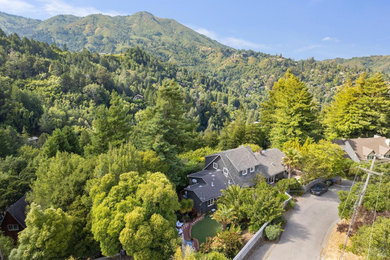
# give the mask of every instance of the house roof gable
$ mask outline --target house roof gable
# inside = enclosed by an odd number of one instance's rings
[[[21,198],[7,209],[6,213],[10,214],[24,229],[26,226],[25,220],[26,218],[26,206],[28,205],[25,199],[26,199],[26,196],[24,196]]]

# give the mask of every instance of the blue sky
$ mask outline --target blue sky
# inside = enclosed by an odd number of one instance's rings
[[[0,0],[0,11],[23,16],[40,19],[46,19],[57,14],[73,14],[79,16],[84,16],[94,13],[102,13],[110,15],[130,15],[140,11],[147,11],[159,17],[172,18],[185,25],[203,34],[235,48],[251,49],[272,54],[279,54],[296,59],[303,59],[313,57],[319,60],[338,57],[348,58],[357,56],[384,55],[390,54],[390,1],[382,0],[255,0],[228,1],[216,0],[198,0],[194,1],[178,0],[108,0],[102,1],[80,0]]]

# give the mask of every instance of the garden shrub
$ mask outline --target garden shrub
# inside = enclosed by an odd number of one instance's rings
[[[268,225],[265,229],[265,233],[267,238],[270,240],[274,240],[278,238],[282,230],[281,230],[280,226],[276,225]]]

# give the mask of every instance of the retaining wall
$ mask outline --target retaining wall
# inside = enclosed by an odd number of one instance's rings
[[[242,260],[247,259],[247,258],[255,247],[262,241],[263,237],[264,230],[265,228],[268,224],[268,222],[266,222],[256,233],[246,244],[239,252],[234,258],[233,260]]]

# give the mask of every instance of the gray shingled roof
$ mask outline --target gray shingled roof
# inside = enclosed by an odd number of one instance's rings
[[[215,156],[218,155],[222,157],[223,159],[226,158],[230,161],[233,166],[237,171],[241,171],[257,165],[258,163],[254,154],[249,146],[245,147],[244,146],[240,146],[240,147],[224,151],[214,154],[206,156],[207,157]]]
[[[24,196],[21,198],[7,209],[7,213],[9,213],[24,229],[26,226],[25,220],[26,218],[26,206],[28,205],[26,201],[25,202],[26,196]]]
[[[255,155],[259,164],[260,172],[262,172],[265,176],[266,177],[271,177],[276,175],[285,171],[285,168],[282,162],[284,155],[279,149],[274,148],[272,149],[264,150],[260,153],[255,153]]]
[[[199,199],[203,202],[207,201],[213,198],[217,198],[217,197],[221,196],[221,190],[228,188],[228,181],[221,170],[211,170],[213,171],[206,170],[202,170],[204,171],[194,173],[187,176],[189,177],[198,178],[202,178],[206,184],[199,183],[187,186],[184,190],[192,191],[196,194]]]

